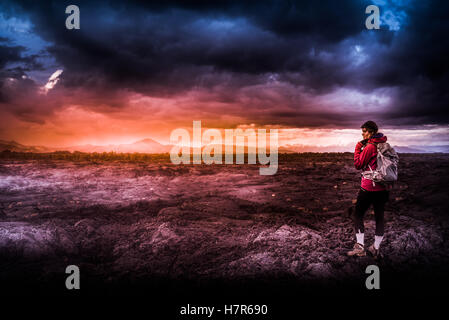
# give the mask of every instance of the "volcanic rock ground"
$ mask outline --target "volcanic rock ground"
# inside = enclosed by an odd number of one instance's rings
[[[446,285],[446,267],[449,260],[449,216],[447,184],[449,177],[449,155],[440,154],[422,155],[400,154],[400,176],[386,208],[386,231],[382,249],[385,256],[380,262],[370,257],[357,258],[345,256],[354,242],[351,215],[359,187],[359,172],[353,167],[352,154],[305,154],[281,156],[278,172],[272,176],[260,176],[258,165],[174,165],[167,161],[142,162],[112,161],[95,162],[3,159],[0,163],[0,281],[11,290],[44,292],[64,288],[65,267],[70,264],[78,265],[81,271],[83,289],[87,291],[112,292],[119,289],[130,293],[136,288],[167,286],[181,291],[188,284],[237,283],[270,284],[274,290],[282,290],[283,284],[305,290],[309,288],[337,288],[347,285],[359,289],[364,288],[366,265],[375,264],[382,270],[382,288],[407,291],[417,283],[424,289]],[[371,208],[366,216],[366,243],[371,245],[374,235],[374,218]]]

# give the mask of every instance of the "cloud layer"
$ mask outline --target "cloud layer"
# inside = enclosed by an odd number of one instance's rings
[[[449,75],[448,13],[449,5],[446,1],[397,1],[377,0],[382,16],[381,30],[365,30],[365,8],[370,3],[363,1],[154,1],[147,5],[139,1],[77,1],[81,14],[81,30],[65,29],[65,3],[58,1],[4,1],[0,6],[0,98],[2,119],[10,119],[0,130],[0,135],[12,136],[29,124],[39,125],[40,130],[52,130],[52,139],[65,136],[54,132],[55,124],[67,136],[76,135],[62,119],[69,114],[86,115],[86,122],[101,118],[105,126],[123,122],[121,134],[136,136],[144,132],[134,132],[132,127],[151,126],[160,133],[181,125],[189,126],[192,120],[199,119],[213,127],[232,127],[252,123],[261,126],[275,125],[294,128],[338,128],[357,127],[368,118],[392,128],[403,127],[412,128],[430,124],[444,126],[449,123],[447,82]],[[63,70],[56,79],[48,80],[58,70]],[[41,88],[52,81],[44,95]]]

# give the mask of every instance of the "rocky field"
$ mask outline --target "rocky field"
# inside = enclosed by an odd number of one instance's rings
[[[446,267],[449,261],[449,207],[448,202],[449,154],[400,154],[400,179],[390,194],[390,200],[386,208],[386,234],[382,247],[385,257],[379,262],[370,257],[357,258],[345,256],[353,244],[351,213],[357,195],[360,177],[352,162],[352,153],[339,154],[297,154],[281,156],[278,173],[272,176],[260,176],[258,165],[173,165],[168,161],[86,161],[2,159],[0,163],[0,279],[4,293],[17,292],[60,292],[64,291],[65,267],[73,263],[81,268],[82,290],[91,293],[132,293],[150,290],[160,290],[185,293],[195,289],[211,292],[217,288],[251,288],[261,296],[260,288],[271,288],[263,294],[274,294],[288,288],[304,293],[324,290],[364,290],[365,268],[371,264],[379,265],[382,275],[382,287],[385,291],[408,293],[447,285]],[[368,245],[373,241],[374,217],[370,209],[366,216],[366,241]]]

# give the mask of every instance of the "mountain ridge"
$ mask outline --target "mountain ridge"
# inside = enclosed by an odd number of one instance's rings
[[[31,152],[38,153],[62,151],[77,152],[105,152],[128,153],[169,153],[174,145],[168,145],[162,144],[150,138],[146,138],[127,144],[111,144],[102,146],[89,144],[65,147],[27,146],[13,140],[0,140],[0,152],[8,150],[18,152]],[[302,145],[291,145],[287,144],[278,148],[279,153],[327,152],[353,152],[353,147],[349,145],[324,146]],[[414,145],[406,146],[397,146],[393,146],[398,153],[449,153],[449,145],[427,146],[418,146]],[[248,146],[243,149],[247,152]],[[233,145],[233,151],[237,148]],[[266,150],[269,151],[269,145]],[[222,144],[223,147],[226,145]],[[223,154],[225,150],[223,149]]]

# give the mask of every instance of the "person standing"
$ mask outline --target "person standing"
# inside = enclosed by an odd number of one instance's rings
[[[386,186],[380,183],[375,183],[374,181],[367,179],[362,176],[360,189],[358,195],[355,210],[354,219],[355,239],[356,241],[352,250],[347,253],[350,256],[365,256],[366,254],[364,239],[364,215],[371,205],[373,205],[375,216],[376,226],[374,243],[368,248],[368,252],[376,258],[380,258],[380,247],[384,234],[384,209],[389,197],[389,192]],[[377,167],[377,143],[386,143],[387,137],[381,133],[378,133],[378,127],[376,123],[372,121],[368,121],[361,125],[363,140],[358,142],[355,148],[354,157],[354,164],[356,169],[365,171],[370,169],[375,170]]]

